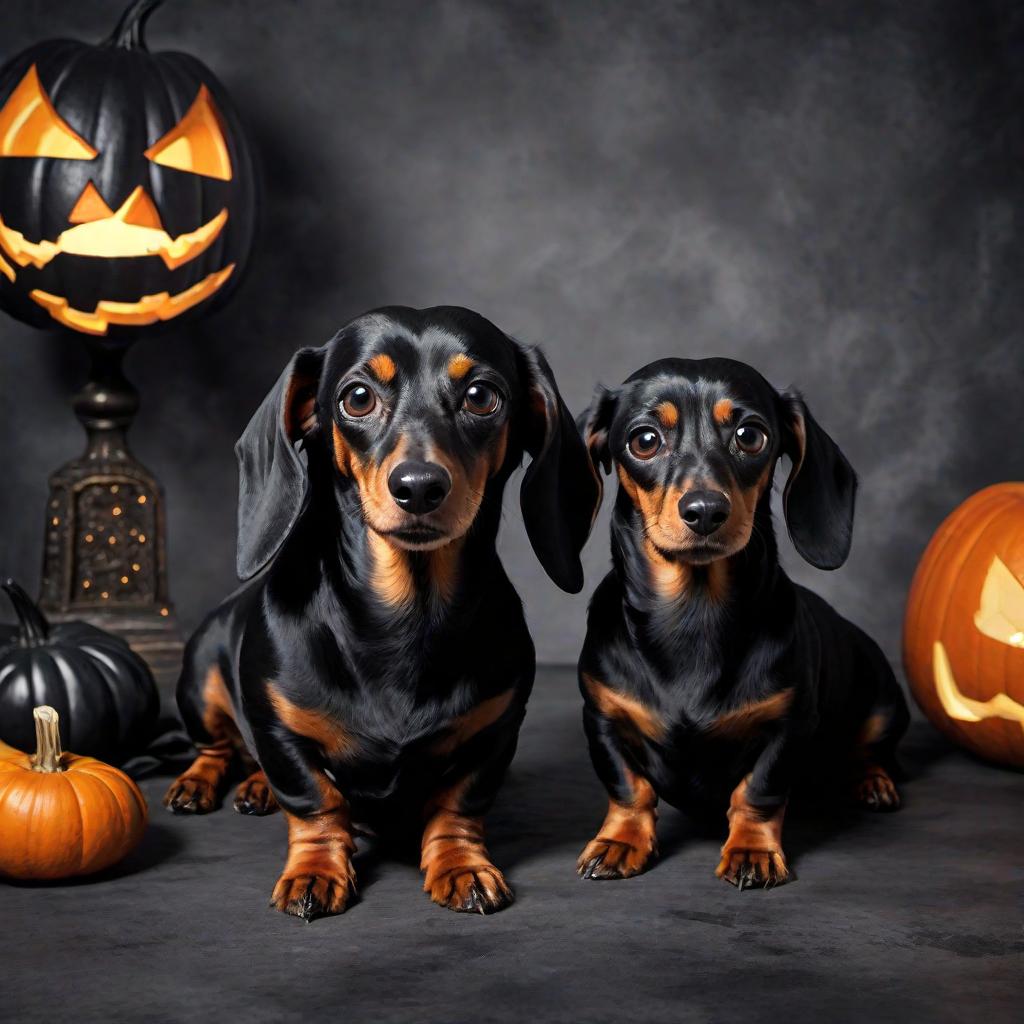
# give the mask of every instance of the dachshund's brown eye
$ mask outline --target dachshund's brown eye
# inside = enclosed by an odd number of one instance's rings
[[[760,454],[767,444],[768,438],[764,431],[754,425],[746,424],[739,427],[734,435],[737,447],[746,454],[753,455]]]
[[[646,460],[652,458],[661,448],[662,441],[658,432],[650,428],[641,428],[631,435],[628,445],[630,451],[637,459]]]
[[[482,382],[478,381],[471,384],[465,393],[463,401],[463,408],[472,414],[478,416],[487,416],[492,414],[497,410],[500,403],[499,393],[492,387]]]
[[[365,416],[372,412],[376,406],[376,396],[373,390],[365,384],[358,383],[350,386],[343,394],[340,403],[345,414],[357,418]]]

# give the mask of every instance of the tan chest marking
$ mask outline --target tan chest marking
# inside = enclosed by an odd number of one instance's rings
[[[632,697],[614,690],[584,673],[583,680],[586,688],[599,711],[607,717],[626,723],[647,738],[657,741],[663,738],[665,731],[665,723],[658,713]]]
[[[511,704],[515,691],[510,689],[502,693],[483,701],[454,720],[447,734],[430,749],[437,754],[448,754],[457,749],[478,733],[496,722],[503,716]]]
[[[341,758],[352,752],[354,745],[352,738],[342,724],[322,710],[301,707],[293,702],[282,693],[272,681],[267,681],[266,688],[268,697],[279,719],[291,732],[309,739],[318,744],[326,755],[332,758]]]
[[[718,717],[707,727],[707,731],[715,735],[730,738],[742,738],[766,723],[783,717],[792,702],[793,690],[789,688],[762,700],[749,703],[729,711]]]

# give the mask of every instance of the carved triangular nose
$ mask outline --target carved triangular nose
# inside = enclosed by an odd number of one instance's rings
[[[91,180],[90,180],[82,192],[69,216],[69,222],[73,224],[87,223],[113,216],[113,212],[102,197]]]
[[[159,230],[163,230],[163,224],[153,201],[142,186],[137,186],[122,204],[116,212],[110,208],[99,192],[94,183],[90,180],[76,202],[69,216],[69,222],[73,224],[84,224],[112,218],[119,220],[126,224]]]
[[[137,186],[114,215],[125,223],[159,230],[163,229],[162,221],[153,201],[142,186]]]

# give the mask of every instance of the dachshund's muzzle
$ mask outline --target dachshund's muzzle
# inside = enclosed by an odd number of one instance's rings
[[[683,495],[679,503],[679,509],[682,520],[692,531],[701,536],[709,536],[718,530],[728,519],[730,512],[730,501],[724,493],[705,490],[692,490]]]
[[[439,508],[449,493],[452,485],[450,476],[444,468],[436,464],[416,461],[404,461],[395,467],[388,479],[389,490],[397,505],[405,511],[413,515],[425,515]]]

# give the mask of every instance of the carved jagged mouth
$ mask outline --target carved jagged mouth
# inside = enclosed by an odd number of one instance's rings
[[[165,292],[144,296],[136,302],[99,301],[91,312],[71,307],[67,299],[36,289],[29,292],[29,297],[46,310],[55,321],[80,332],[104,336],[111,324],[122,326],[144,326],[174,318],[213,295],[230,277],[236,265],[232,263],[220,270],[210,274],[194,285],[176,294]]]
[[[0,247],[13,262],[22,267],[33,266],[40,270],[61,253],[108,258],[157,256],[162,259],[168,269],[172,270],[194,259],[207,249],[220,235],[228,219],[228,209],[223,209],[213,218],[195,230],[172,238],[163,227],[158,214],[142,188],[138,186],[117,211],[104,218],[73,226],[60,234],[56,241],[31,242],[20,232],[6,225],[0,216]],[[13,281],[13,270],[8,263],[3,273]]]
[[[13,283],[16,279],[15,266],[42,269],[61,253],[107,259],[131,257],[159,257],[171,271],[200,256],[220,235],[228,219],[226,208],[196,230],[174,237],[168,235],[152,202],[141,186],[135,189],[115,213],[68,228],[54,241],[32,242],[0,220],[0,272]],[[233,262],[179,293],[162,292],[144,296],[133,302],[100,300],[91,311],[73,308],[67,299],[38,289],[29,292],[29,297],[45,309],[55,321],[74,330],[95,335],[105,335],[110,325],[145,326],[177,316],[213,295],[230,277],[235,267]]]
[[[1014,700],[1005,693],[1001,693],[983,702],[966,696],[958,687],[944,646],[940,641],[933,644],[933,672],[936,691],[943,708],[948,716],[959,721],[977,722],[990,718],[998,718],[1017,723],[1024,729],[1024,706]]]

